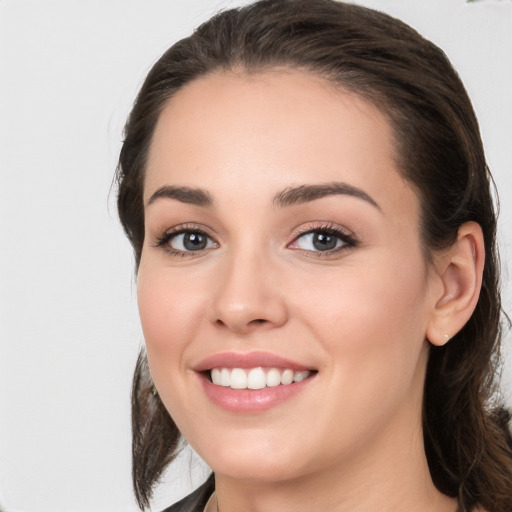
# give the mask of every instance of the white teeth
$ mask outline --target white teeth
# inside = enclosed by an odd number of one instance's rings
[[[295,372],[293,380],[295,382],[300,382],[308,377],[310,373],[309,371],[302,371],[298,372]]]
[[[266,385],[269,387],[273,387],[277,386],[282,383],[281,382],[281,373],[278,369],[274,368],[272,368],[267,372],[266,379]]]
[[[244,369],[236,368],[231,371],[231,378],[230,387],[234,389],[247,389],[247,375]]]
[[[286,385],[292,384],[294,376],[294,372],[290,369],[285,369],[281,376],[281,384]]]
[[[250,389],[263,389],[266,385],[266,377],[264,372],[262,368],[253,368],[249,373],[247,379],[247,387]]]
[[[290,369],[283,370],[276,368],[265,369],[260,367],[250,369],[234,368],[233,369],[225,368],[213,368],[210,372],[211,380],[213,384],[239,390],[242,389],[250,389],[255,390],[262,389],[266,387],[275,387],[279,385],[287,385],[300,382],[311,376],[312,372],[307,370],[303,371],[294,371]]]
[[[230,371],[226,368],[221,369],[221,376],[220,385],[224,386],[225,387],[229,387],[231,382],[231,375]]]
[[[217,369],[219,368],[215,368],[211,370],[211,379],[213,383],[217,385],[221,385],[221,370]]]

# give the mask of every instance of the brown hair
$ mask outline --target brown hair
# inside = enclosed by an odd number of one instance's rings
[[[476,118],[467,94],[457,74],[442,51],[399,20],[370,9],[331,0],[262,0],[246,7],[222,12],[203,24],[189,37],[174,44],[151,69],[141,89],[127,123],[118,168],[118,205],[121,222],[133,246],[137,268],[140,260],[144,236],[143,186],[145,162],[155,125],[164,106],[176,91],[191,81],[214,71],[238,68],[253,72],[279,66],[303,70],[338,84],[372,102],[387,115],[394,132],[398,150],[400,171],[417,191],[422,205],[421,226],[426,255],[453,242],[461,225],[470,220],[479,223],[484,233],[486,258],[481,295],[473,315],[461,331],[445,346],[431,348],[426,378],[423,421],[425,447],[433,480],[440,491],[458,498],[461,511],[471,511],[478,504],[491,512],[510,512],[512,508],[512,440],[507,426],[511,416],[501,408],[493,409],[492,402],[499,357],[501,312],[498,276],[499,267],[495,242],[496,218],[490,190],[492,179],[487,167]],[[144,352],[140,353],[135,372],[132,399],[133,453],[133,477],[136,496],[141,508],[148,505],[153,487],[176,452],[180,433],[159,399],[151,394],[152,384]]]

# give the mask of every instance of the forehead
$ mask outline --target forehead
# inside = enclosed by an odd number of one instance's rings
[[[156,188],[165,184],[194,185],[200,183],[203,188],[218,190],[226,181],[238,182],[242,188],[248,176],[255,194],[258,185],[268,184],[268,191],[303,183],[343,181],[384,196],[388,193],[390,201],[416,201],[416,196],[397,170],[393,131],[385,115],[370,102],[319,77],[295,70],[275,70],[262,73],[218,72],[196,80],[179,90],[163,109],[155,129],[149,153],[145,186],[145,200]]]

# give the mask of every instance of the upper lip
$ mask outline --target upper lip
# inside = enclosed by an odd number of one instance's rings
[[[297,362],[277,355],[269,352],[258,351],[252,352],[224,352],[215,354],[207,357],[199,362],[194,368],[195,371],[202,372],[215,368],[244,368],[269,367],[291,369],[295,371],[314,370],[310,366],[306,366]]]

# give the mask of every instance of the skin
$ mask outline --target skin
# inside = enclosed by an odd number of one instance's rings
[[[176,93],[161,114],[150,149],[144,188],[146,234],[138,276],[138,302],[152,376],[161,398],[186,439],[215,472],[219,511],[410,511],[455,512],[457,503],[438,492],[431,481],[423,447],[421,416],[423,387],[429,342],[444,343],[444,332],[456,333],[471,310],[479,283],[470,261],[483,265],[477,227],[467,226],[452,252],[436,255],[432,264],[426,262],[419,232],[419,199],[397,170],[393,135],[384,115],[370,103],[323,80],[297,71],[278,70],[259,74],[219,73],[194,81]],[[207,398],[194,367],[204,358],[225,351],[245,353],[262,349],[318,370],[301,392],[275,407],[256,413],[236,413],[219,408]],[[363,191],[371,200],[341,193],[282,207],[275,205],[274,196],[292,186],[342,182]],[[211,241],[204,251],[174,253],[155,243],[167,231],[185,226],[206,233]],[[340,241],[338,252],[319,252],[300,234],[302,230],[320,230],[327,225],[350,234],[356,241],[355,246]],[[166,197],[149,199],[164,186],[202,188],[214,200],[212,206],[201,206]],[[169,248],[181,247],[176,237]]]

